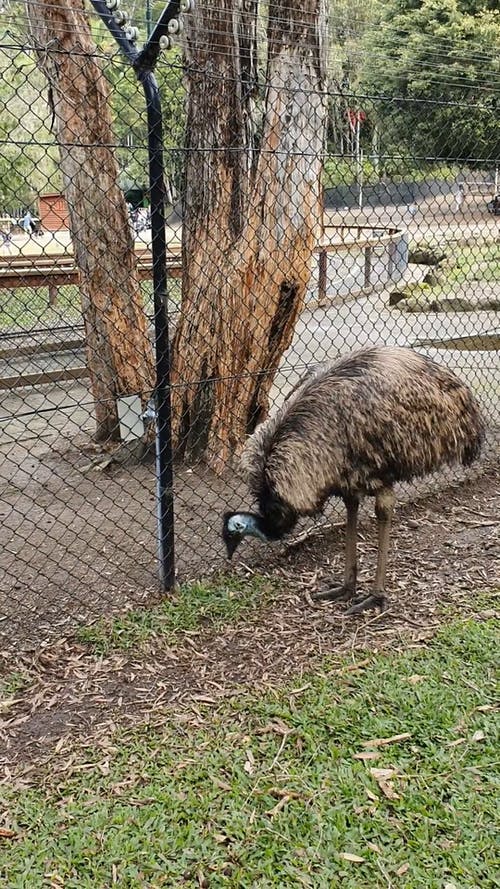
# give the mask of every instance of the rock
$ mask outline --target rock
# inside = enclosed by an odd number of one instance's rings
[[[408,263],[421,264],[432,266],[438,265],[446,259],[446,254],[437,247],[421,244],[409,250]]]
[[[422,293],[412,295],[399,306],[404,311],[411,313],[439,312],[439,305],[438,301],[434,296],[420,292]]]
[[[479,296],[466,296],[446,297],[438,298],[437,302],[439,303],[440,311],[451,312],[484,311],[500,311],[500,298]]]
[[[395,306],[404,301],[405,302],[415,295],[419,295],[428,291],[429,290],[428,286],[422,283],[417,283],[413,282],[413,283],[402,284],[399,288],[390,292],[389,297],[389,306]]]
[[[415,291],[406,299],[402,300],[399,306],[401,310],[412,313],[426,312],[447,313],[473,312],[484,311],[500,311],[500,298],[477,296],[450,296],[436,295],[420,290],[420,292]]]
[[[434,286],[439,285],[442,279],[440,275],[436,274],[436,272],[431,269],[428,270],[423,278],[423,282],[430,286]]]

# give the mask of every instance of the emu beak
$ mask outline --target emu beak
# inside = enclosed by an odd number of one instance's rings
[[[228,560],[231,560],[234,553],[241,541],[242,537],[233,536],[225,540],[226,543],[227,555]]]

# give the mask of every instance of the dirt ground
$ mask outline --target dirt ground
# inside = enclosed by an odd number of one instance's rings
[[[343,529],[335,518],[271,552],[258,547],[249,549],[245,565],[239,564],[239,572],[267,573],[279,579],[281,593],[273,604],[217,631],[209,625],[180,635],[174,647],[158,637],[143,651],[99,657],[66,635],[32,655],[23,655],[16,666],[29,672],[33,682],[7,710],[0,724],[0,769],[9,782],[15,769],[19,782],[29,782],[48,758],[53,769],[64,771],[72,761],[74,743],[105,747],[116,726],[161,720],[172,707],[190,711],[201,701],[210,706],[245,687],[255,689],[311,669],[325,654],[345,654],[356,650],[408,646],[429,637],[449,614],[492,616],[491,601],[500,584],[500,563],[498,466],[492,463],[485,474],[418,501],[400,504],[394,529],[392,561],[388,579],[389,609],[382,614],[371,612],[355,617],[345,615],[345,603],[314,603],[310,596],[316,587],[341,572]],[[374,570],[376,547],[374,521],[365,514],[360,533],[361,587],[367,589]],[[4,669],[12,671],[17,663],[12,658],[4,657]],[[486,611],[480,593],[489,592],[490,602]]]
[[[18,447],[0,466],[0,483],[3,475],[1,518],[6,544],[0,552],[0,570],[3,576],[0,592],[0,643],[15,653],[33,651],[46,642],[70,634],[75,627],[92,619],[156,600],[159,594],[156,545],[157,534],[154,465],[121,466],[112,464],[103,470],[89,468],[97,452],[88,437],[81,435],[67,442],[51,443],[49,447],[40,444],[40,454],[31,447],[24,452]],[[178,469],[175,480],[176,565],[180,582],[211,574],[226,564],[220,533],[222,512],[252,506],[245,487],[234,474],[219,478],[204,469]],[[452,479],[479,477],[492,460],[491,446],[484,462],[475,465],[466,476],[457,470],[431,477],[401,489],[399,497],[401,503],[441,488]],[[239,558],[265,569],[271,551],[247,542]],[[334,500],[327,505],[326,518],[343,519],[343,504]]]

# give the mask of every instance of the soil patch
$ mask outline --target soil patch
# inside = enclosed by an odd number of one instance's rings
[[[159,595],[156,553],[156,510],[154,465],[123,466],[111,464],[101,471],[87,468],[96,454],[86,435],[80,435],[67,442],[52,443],[49,448],[41,441],[38,448],[17,446],[0,461],[0,520],[6,542],[0,552],[0,571],[3,577],[0,599],[0,644],[15,653],[36,651],[41,644],[72,633],[77,626],[95,618],[156,601]],[[225,565],[225,550],[219,537],[222,512],[251,506],[248,492],[235,473],[220,478],[202,468],[178,468],[175,478],[176,563],[179,581],[205,576]],[[465,473],[457,469],[437,474],[401,489],[398,495],[400,504],[446,488],[451,478],[472,480],[482,476],[495,459],[496,437],[494,431],[484,459]],[[262,568],[269,564],[269,550],[247,544],[237,555],[252,564],[254,557]],[[327,520],[344,520],[342,503],[331,500],[326,511]],[[308,526],[303,522],[298,532]]]
[[[485,606],[478,593],[493,590],[500,580],[500,555],[499,532],[500,496],[497,473],[493,469],[486,475],[416,503],[400,505],[393,535],[393,554],[388,584],[390,607],[383,615],[369,613],[352,618],[345,615],[345,603],[313,604],[310,593],[332,575],[339,576],[342,560],[343,529],[336,524],[330,529],[329,522],[264,559],[264,549],[249,551],[250,566],[239,570],[269,572],[280,579],[282,594],[274,604],[219,631],[209,626],[181,634],[174,642],[156,635],[143,650],[100,657],[65,637],[32,658],[25,657],[16,666],[10,660],[7,667],[27,669],[33,682],[8,709],[1,724],[0,764],[8,781],[14,769],[21,769],[28,781],[45,759],[54,758],[55,768],[65,769],[74,741],[95,744],[110,736],[116,727],[156,719],[166,707],[196,707],[199,700],[209,705],[249,687],[255,689],[311,669],[325,654],[337,655],[356,650],[411,645],[431,636],[449,612],[492,616],[491,604]],[[368,589],[374,570],[376,551],[374,522],[365,515],[360,534],[361,587]]]

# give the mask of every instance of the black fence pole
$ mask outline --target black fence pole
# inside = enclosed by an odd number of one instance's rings
[[[158,537],[160,576],[161,585],[164,590],[171,589],[175,584],[173,477],[173,466],[171,422],[170,373],[170,346],[167,301],[167,282],[165,216],[164,210],[166,197],[164,179],[162,116],[160,97],[157,82],[151,70],[138,74],[144,89],[147,105],[152,249],[155,331],[156,383],[156,454],[157,476]]]
[[[153,71],[159,56],[161,38],[167,36],[170,21],[178,17],[181,5],[180,0],[171,0],[164,9],[148,41],[140,52],[136,48],[103,0],[91,0],[92,4],[115,38],[122,51],[133,67],[137,77],[143,86],[147,109],[153,276],[155,331],[156,380],[155,395],[158,538],[160,584],[165,591],[175,586],[175,549],[172,440],[171,427],[170,370],[170,345],[167,300],[167,280],[165,218],[165,191],[163,149],[163,126],[161,102],[158,86]]]

